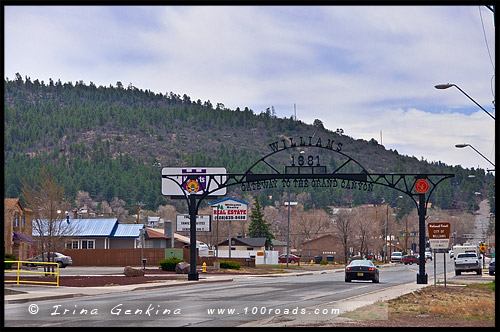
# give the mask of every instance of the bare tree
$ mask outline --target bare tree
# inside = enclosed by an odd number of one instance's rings
[[[353,235],[354,223],[354,219],[351,213],[351,209],[342,209],[333,215],[334,221],[334,230],[335,228],[334,237],[336,238],[341,242],[343,249],[344,259],[344,263],[348,263],[348,247],[351,241]]]
[[[22,196],[27,208],[31,210],[33,214],[33,228],[34,232],[38,237],[37,243],[41,252],[49,254],[42,256],[42,260],[47,259],[47,262],[55,261],[51,254],[56,251],[63,249],[65,245],[65,240],[74,235],[76,231],[73,223],[68,223],[61,212],[63,208],[63,199],[64,191],[62,185],[58,184],[45,168],[42,168],[40,175],[35,183],[31,184],[23,181]],[[49,271],[48,267],[44,265],[44,271]],[[54,266],[50,265],[52,271],[54,271]]]
[[[378,243],[378,228],[377,224],[373,222],[373,217],[374,213],[373,209],[369,208],[357,208],[355,215],[355,220],[356,238],[359,251],[363,256],[363,254],[367,255],[371,252],[375,253]]]
[[[128,210],[125,208],[126,204],[123,200],[116,197],[113,197],[113,198],[110,204],[113,213],[118,219],[122,221],[127,220],[127,219],[129,215]]]
[[[312,210],[306,211],[297,209],[294,213],[293,223],[291,224],[291,228],[294,234],[296,234],[299,236],[292,237],[296,240],[293,244],[297,247],[307,239],[314,239],[327,232],[330,225],[330,218],[327,213],[323,210]]]

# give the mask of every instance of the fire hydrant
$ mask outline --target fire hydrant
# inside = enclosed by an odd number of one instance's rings
[[[206,273],[206,267],[207,265],[205,261],[202,265],[202,273]]]
[[[313,265],[314,263],[314,262],[311,258],[310,264]]]

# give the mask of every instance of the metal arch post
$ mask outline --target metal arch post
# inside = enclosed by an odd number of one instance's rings
[[[428,284],[428,276],[425,272],[425,223],[426,205],[425,194],[419,194],[418,214],[419,216],[419,272],[417,275],[417,284]]]
[[[192,280],[196,281],[199,280],[199,276],[196,270],[196,218],[198,207],[197,208],[196,195],[191,193],[189,196],[189,203],[190,225],[190,270],[188,274],[188,280]]]

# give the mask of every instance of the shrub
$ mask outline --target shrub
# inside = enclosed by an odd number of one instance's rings
[[[171,258],[164,259],[159,262],[160,265],[162,270],[165,271],[175,271],[175,268],[178,263],[185,261],[182,259],[180,259],[176,257],[169,257]]]
[[[239,270],[241,266],[241,263],[233,261],[220,261],[220,268],[233,269]]]
[[[320,261],[320,265],[326,265],[329,263],[326,261],[322,261],[324,260]]]
[[[4,261],[15,261],[16,259],[16,257],[12,254],[5,254],[4,257]],[[11,269],[11,268],[14,263],[4,263],[4,269]]]

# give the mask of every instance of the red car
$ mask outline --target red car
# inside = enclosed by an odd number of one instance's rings
[[[414,263],[419,264],[420,261],[418,256],[414,255],[404,255],[402,258],[402,262],[406,265],[408,264],[412,265]]]
[[[288,258],[288,263],[293,264],[294,264],[300,261],[300,257],[292,254],[290,254]],[[279,263],[286,263],[287,261],[287,255],[285,254],[283,254],[278,257]]]

